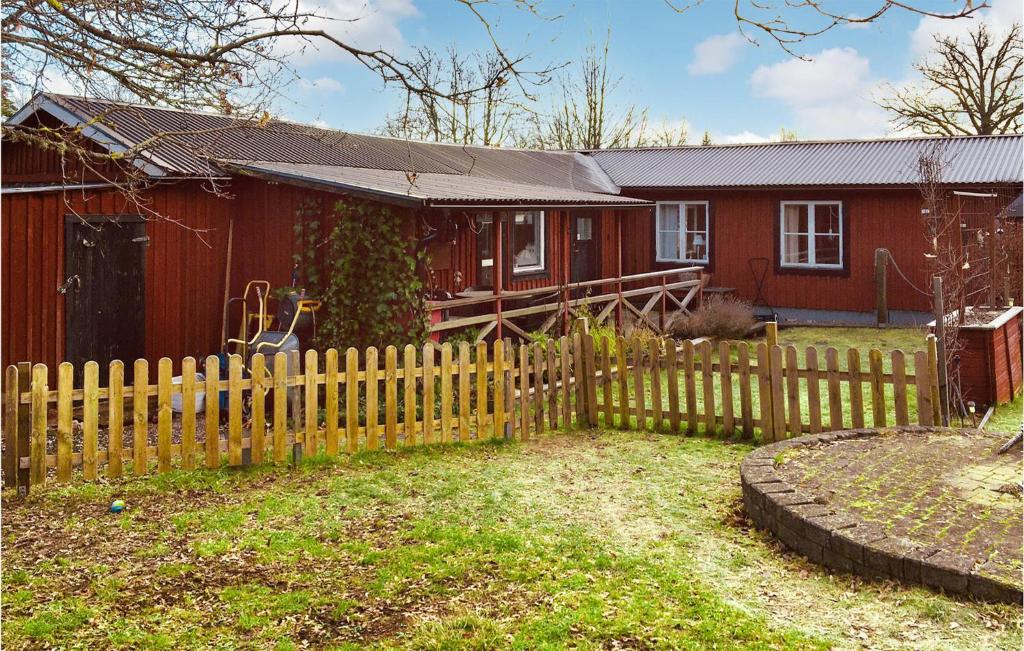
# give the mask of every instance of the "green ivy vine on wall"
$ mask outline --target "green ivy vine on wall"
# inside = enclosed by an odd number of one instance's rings
[[[362,350],[370,346],[382,348],[388,345],[420,345],[425,342],[428,331],[424,285],[417,270],[426,264],[426,252],[415,247],[415,242],[403,234],[401,214],[384,205],[354,200],[337,201],[328,210],[321,201],[307,200],[298,208],[295,229],[296,250],[294,256],[300,280],[308,295],[322,300],[322,306],[316,317],[317,328],[315,346],[321,349],[332,347],[344,349],[350,346]]]

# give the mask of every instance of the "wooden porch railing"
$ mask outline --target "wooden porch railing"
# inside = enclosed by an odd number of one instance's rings
[[[672,316],[677,313],[690,313],[694,299],[700,304],[702,290],[707,280],[701,267],[694,266],[571,283],[526,290],[504,291],[493,294],[439,301],[428,301],[428,310],[447,310],[491,304],[493,309],[488,313],[448,318],[433,324],[430,329],[432,333],[441,332],[481,325],[476,341],[482,341],[500,324],[520,336],[527,337],[527,331],[512,319],[548,314],[537,331],[546,335],[562,316],[562,333],[568,333],[568,325],[584,306],[596,311],[594,318],[595,325],[604,324],[614,312],[617,326],[621,328],[624,314],[628,312],[659,334],[664,334]],[[503,309],[511,301],[518,302],[550,295],[554,300],[535,305]],[[615,291],[572,298],[580,292],[614,285]],[[645,282],[645,286],[627,289],[623,287]],[[644,302],[639,307],[633,303],[634,298]],[[652,314],[657,307],[657,317]],[[676,293],[683,293],[681,299]]]

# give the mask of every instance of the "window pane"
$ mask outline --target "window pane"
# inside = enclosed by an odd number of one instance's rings
[[[784,231],[787,233],[806,233],[809,231],[808,224],[808,205],[799,205],[789,204],[784,207]]]
[[[783,261],[787,264],[809,263],[808,248],[808,236],[804,235],[785,235],[783,239]]]
[[[705,234],[701,232],[694,233],[689,231],[686,236],[686,259],[691,260],[707,260],[707,242]]]
[[[588,241],[592,239],[592,219],[589,217],[576,217],[576,239],[579,241]]]
[[[840,231],[839,206],[828,204],[817,204],[815,207],[815,232],[821,234],[834,234],[838,235]]]
[[[663,204],[658,206],[659,222],[659,230],[672,230],[674,231],[679,229],[679,204]]]
[[[477,241],[478,258],[490,260],[492,256],[491,250],[493,242],[492,219],[491,215],[478,215],[476,219]]]
[[[680,259],[679,240],[677,231],[659,231],[659,257],[663,259],[669,259],[676,260]]]
[[[829,235],[815,235],[815,263],[823,265],[836,265],[840,264],[840,242],[838,234],[834,235]]]
[[[706,206],[702,205],[688,205],[686,208],[686,216],[687,230],[692,231],[706,231]]]
[[[527,268],[537,268],[542,266],[542,230],[543,220],[540,212],[528,212],[514,214],[512,238],[514,254],[514,268],[518,269]]]

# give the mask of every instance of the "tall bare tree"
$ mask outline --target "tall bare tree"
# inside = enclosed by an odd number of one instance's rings
[[[533,119],[535,145],[544,148],[567,149],[590,149],[630,147],[651,144],[653,138],[659,143],[685,141],[685,130],[664,125],[655,132],[651,130],[648,121],[648,109],[631,103],[620,106],[615,105],[616,90],[622,78],[609,73],[610,30],[602,46],[590,44],[580,62],[557,77],[558,90],[554,94],[552,111],[538,114]]]
[[[417,50],[413,65],[416,77],[424,84],[442,90],[443,96],[405,92],[403,108],[386,118],[380,132],[390,136],[461,144],[500,145],[508,144],[516,138],[523,123],[523,116],[529,114],[528,99],[515,84],[509,84],[503,60],[494,52],[476,52],[467,57],[451,45],[445,52],[438,52],[427,47]]]
[[[936,37],[932,53],[913,65],[923,78],[924,83],[891,90],[891,96],[880,100],[879,104],[893,115],[893,122],[897,128],[918,131],[932,135],[985,135],[1020,132],[1024,110],[1021,93],[1024,80],[1024,52],[1022,48],[1020,24],[1014,24],[1003,36],[994,36],[985,23],[979,22],[964,40],[950,36]]]

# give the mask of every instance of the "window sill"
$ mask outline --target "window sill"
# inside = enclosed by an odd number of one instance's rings
[[[776,265],[775,271],[777,275],[794,275],[817,276],[845,276],[849,274],[848,268],[844,266],[839,267],[801,266],[783,265]]]
[[[707,260],[697,260],[675,259],[664,259],[658,258],[654,261],[658,264],[669,264],[674,265],[678,264],[707,266],[710,262]]]
[[[548,269],[537,269],[539,270],[512,271],[511,278],[512,281],[519,281],[532,280],[547,279],[549,275]]]

